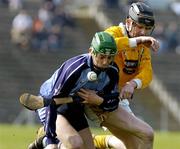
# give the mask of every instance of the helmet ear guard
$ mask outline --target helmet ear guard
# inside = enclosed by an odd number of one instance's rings
[[[139,24],[142,24],[148,27],[152,27],[153,28],[155,23],[153,11],[152,10],[149,6],[142,2],[138,2],[136,3],[132,3],[129,10],[129,17],[134,21]]]
[[[91,47],[92,47],[94,55],[95,54],[99,54],[97,53],[108,55],[113,55],[117,54],[117,50],[116,43],[114,39],[109,33],[103,32],[97,32],[94,36],[91,43]]]

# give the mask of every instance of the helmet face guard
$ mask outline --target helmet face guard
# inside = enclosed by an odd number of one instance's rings
[[[134,17],[134,18],[131,17],[133,20],[139,24],[141,24],[148,27],[154,27],[154,19],[147,16],[148,17],[142,16],[139,15],[138,17]]]
[[[149,27],[154,28],[155,22],[153,12],[151,8],[147,5],[146,4],[141,2],[136,2],[138,3],[133,3],[130,8],[129,11],[129,17],[134,21],[139,24],[141,24],[147,27]]]
[[[92,42],[91,43],[91,47],[93,48],[93,52],[96,54],[101,53],[99,54],[110,55],[115,55],[117,54],[117,50],[116,43],[114,39],[109,33],[103,32],[97,32],[93,38]]]

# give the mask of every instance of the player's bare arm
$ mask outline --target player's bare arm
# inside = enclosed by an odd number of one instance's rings
[[[151,49],[155,52],[157,52],[160,46],[159,43],[159,41],[154,38],[150,36],[138,36],[140,37],[135,37],[137,44],[144,44],[148,47],[153,48]]]

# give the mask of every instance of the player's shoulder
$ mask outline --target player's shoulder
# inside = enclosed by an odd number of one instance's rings
[[[113,26],[110,27],[105,30],[105,32],[109,33],[110,34],[114,36],[112,37],[120,37],[126,35],[126,31],[125,27],[121,22],[119,25]]]
[[[65,61],[61,67],[62,68],[64,69],[62,70],[78,70],[84,68],[86,65],[87,67],[88,55],[89,54],[80,54],[82,55],[78,55],[71,58]]]
[[[119,26],[117,25],[113,25],[115,26],[111,26],[106,29],[105,32],[116,31],[117,31],[121,30]]]
[[[88,53],[84,54],[83,54],[72,57],[65,62],[66,63],[70,63],[77,64],[75,63],[80,64],[81,64],[87,61],[88,57]]]

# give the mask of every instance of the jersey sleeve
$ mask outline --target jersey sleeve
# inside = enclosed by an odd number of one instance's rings
[[[148,86],[152,80],[152,73],[153,73],[152,69],[151,58],[150,49],[144,46],[143,47],[144,51],[143,51],[139,66],[139,69],[137,75],[136,74],[135,79],[137,79],[141,80],[142,86],[139,88],[144,88]]]

